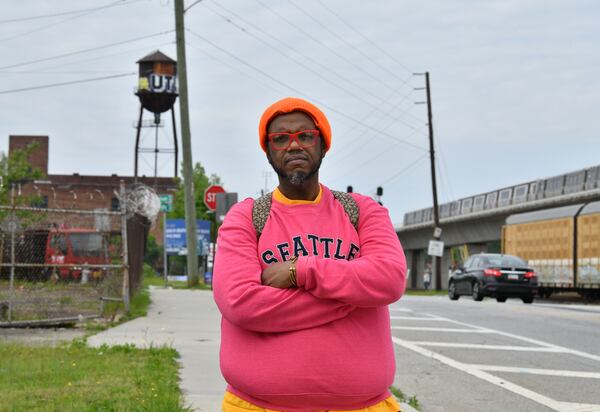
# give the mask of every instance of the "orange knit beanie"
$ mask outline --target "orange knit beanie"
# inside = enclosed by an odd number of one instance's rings
[[[314,105],[307,101],[299,98],[288,97],[274,103],[265,110],[260,120],[259,127],[259,142],[264,152],[267,152],[267,130],[270,122],[278,115],[290,113],[296,111],[304,112],[310,116],[319,130],[325,144],[325,152],[329,150],[331,143],[331,130],[330,125],[324,113]]]

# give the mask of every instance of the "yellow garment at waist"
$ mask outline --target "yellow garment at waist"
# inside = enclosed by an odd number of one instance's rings
[[[222,405],[222,412],[278,412],[280,411],[271,410],[256,406],[246,401],[227,391],[226,390]],[[390,397],[372,406],[361,409],[349,411],[327,411],[330,412],[400,412],[400,407],[396,400],[392,395]]]

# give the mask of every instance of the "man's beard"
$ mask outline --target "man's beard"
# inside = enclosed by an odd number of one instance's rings
[[[280,178],[288,180],[292,185],[297,186],[301,186],[318,172],[321,166],[322,158],[320,158],[318,162],[308,173],[301,171],[294,171],[288,174],[287,174],[281,169],[275,166],[270,157],[268,160],[271,165],[277,174]]]

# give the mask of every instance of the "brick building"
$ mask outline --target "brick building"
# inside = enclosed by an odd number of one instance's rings
[[[22,196],[34,196],[41,200],[36,206],[50,208],[70,208],[87,210],[100,209],[106,209],[114,211],[119,209],[119,201],[117,195],[121,180],[128,186],[136,182],[133,176],[103,175],[81,175],[77,172],[70,175],[48,174],[49,136],[44,136],[9,135],[9,155],[15,150],[24,149],[33,144],[37,144],[37,148],[31,153],[28,159],[31,166],[40,170],[43,176],[38,179],[23,183],[19,189]],[[175,194],[177,184],[176,179],[168,177],[145,177],[138,177],[137,182],[151,187],[159,194]],[[162,244],[162,232],[157,224],[152,232],[158,242]]]

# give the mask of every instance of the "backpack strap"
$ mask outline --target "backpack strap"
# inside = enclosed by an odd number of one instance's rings
[[[254,227],[256,232],[257,238],[259,238],[265,225],[270,213],[272,197],[272,191],[255,200],[253,205],[252,212],[252,219]]]
[[[357,203],[353,196],[348,193],[339,191],[331,190],[332,194],[343,207],[354,228],[358,231],[359,213],[359,208]]]
[[[252,220],[256,233],[258,239],[261,235],[270,213],[272,198],[272,191],[255,200],[252,209]],[[343,206],[344,210],[353,226],[358,232],[359,210],[357,202],[349,193],[332,190],[331,192],[337,201]]]

